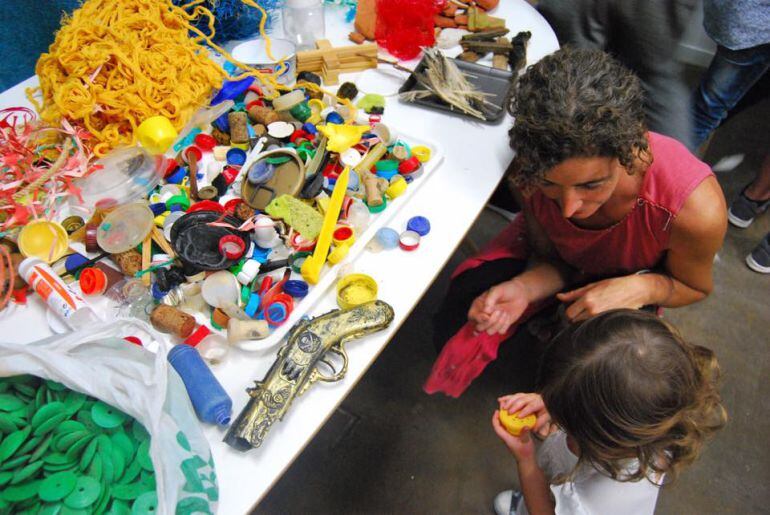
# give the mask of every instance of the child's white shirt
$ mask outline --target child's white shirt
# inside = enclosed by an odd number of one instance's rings
[[[550,488],[555,501],[555,514],[562,515],[653,515],[659,488],[646,479],[634,482],[623,482],[614,480],[589,465],[579,467],[571,481],[558,484],[550,484]],[[571,473],[579,459],[568,449],[565,432],[558,431],[547,438],[537,450],[537,461],[550,483],[557,476]],[[529,515],[522,498],[516,511],[516,515]],[[635,470],[636,464],[632,462],[629,466],[630,470]]]

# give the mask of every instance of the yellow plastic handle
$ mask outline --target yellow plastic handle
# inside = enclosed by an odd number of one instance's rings
[[[332,240],[332,236],[336,225],[347,188],[350,171],[347,166],[337,179],[322,226],[313,255],[306,259],[301,268],[301,274],[304,280],[310,284],[317,284],[320,277],[320,273],[327,256]]]

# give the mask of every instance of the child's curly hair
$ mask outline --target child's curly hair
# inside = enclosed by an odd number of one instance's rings
[[[636,154],[649,151],[646,134],[643,94],[638,78],[630,71],[606,53],[599,50],[579,49],[566,47],[540,60],[529,68],[518,81],[509,108],[515,120],[509,132],[510,146],[516,153],[509,179],[516,185],[527,188],[536,185],[548,170],[571,157],[614,157],[631,172]]]
[[[635,310],[616,310],[604,313],[562,331],[547,348],[540,371],[540,391],[553,421],[575,440],[580,450],[579,463],[588,463],[618,481],[633,481],[645,478],[657,483],[661,474],[667,474],[667,482],[674,480],[679,471],[697,458],[706,439],[726,423],[727,417],[717,389],[720,370],[714,354],[708,349],[685,342],[673,328],[653,314]],[[637,470],[628,470],[628,459],[638,459]]]

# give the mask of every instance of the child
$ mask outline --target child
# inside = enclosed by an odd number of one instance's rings
[[[696,459],[706,438],[726,424],[726,416],[716,385],[719,374],[718,364],[711,350],[687,343],[668,325],[653,314],[631,310],[616,310],[604,313],[563,330],[546,349],[540,371],[539,392],[500,397],[499,408],[523,417],[534,413],[538,419],[532,431],[542,436],[550,434],[537,450],[528,429],[515,438],[501,426],[498,410],[493,414],[492,423],[495,431],[516,457],[523,499],[510,491],[501,493],[494,501],[497,514],[653,514],[659,486],[674,479],[681,469]]]

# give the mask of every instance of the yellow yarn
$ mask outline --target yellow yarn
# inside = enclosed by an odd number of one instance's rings
[[[274,76],[262,73],[238,61],[211,40],[214,34],[214,18],[212,13],[200,4],[205,0],[193,0],[182,7],[174,6],[170,0],[86,0],[72,16],[63,18],[63,24],[48,52],[41,55],[36,67],[41,86],[26,92],[45,122],[56,125],[64,118],[87,129],[94,137],[93,152],[100,156],[118,146],[135,144],[134,130],[143,120],[154,115],[167,116],[178,131],[183,128],[196,110],[207,103],[214,88],[218,88],[227,76],[223,69],[209,57],[206,45],[220,53],[224,58],[245,71],[231,80],[254,76],[262,83],[269,98],[288,88],[277,83]],[[261,11],[260,33],[266,39],[269,53],[270,43],[263,30],[267,17],[263,9],[253,0],[241,1]],[[207,17],[208,35],[194,27],[192,22],[203,16]],[[354,118],[355,109],[349,100],[336,98],[349,107]],[[38,88],[42,93],[42,106],[34,96]],[[309,89],[327,92],[310,83]]]

